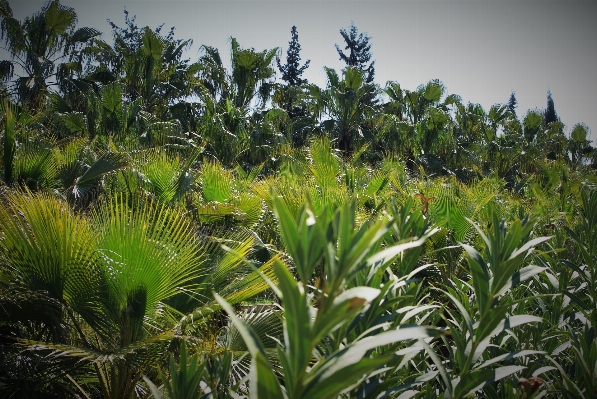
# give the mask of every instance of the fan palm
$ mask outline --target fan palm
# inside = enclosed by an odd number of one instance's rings
[[[22,290],[31,299],[20,304],[27,307],[20,311],[14,305],[5,307],[11,311],[5,320],[30,324],[40,333],[15,336],[25,354],[37,350],[53,351],[69,358],[80,359],[94,370],[99,387],[106,398],[129,398],[138,387],[141,375],[148,372],[163,357],[168,343],[175,335],[181,313],[165,304],[168,299],[184,292],[193,292],[202,287],[196,297],[210,297],[211,293],[201,281],[207,277],[210,269],[206,265],[206,247],[192,229],[190,220],[181,211],[150,201],[119,196],[108,200],[88,217],[73,214],[66,204],[47,195],[26,192],[9,194],[0,213],[1,248],[3,261],[2,280],[6,290]],[[213,272],[212,277],[217,283],[213,286],[232,302],[241,301],[263,290],[266,283],[257,284],[258,275],[239,273],[233,285],[227,285],[229,274],[239,264],[222,262],[218,265],[229,272]],[[43,309],[56,309],[44,316]]]
[[[0,24],[1,38],[5,41],[7,50],[11,53],[12,60],[1,61],[0,78],[5,81],[10,80],[16,71],[18,78],[14,81],[12,92],[23,106],[34,108],[38,108],[43,105],[51,86],[59,84],[61,79],[68,76],[79,67],[76,61],[72,62],[64,62],[64,58],[69,56],[77,44],[86,43],[101,32],[88,28],[82,28],[75,30],[77,16],[73,8],[64,6],[57,0],[48,1],[40,11],[20,22],[13,17],[12,9],[6,0],[1,0],[0,5]]]
[[[363,71],[354,67],[347,67],[343,72],[342,81],[334,69],[325,68],[329,85],[326,90],[319,93],[325,106],[325,112],[332,118],[327,122],[323,122],[324,126],[329,130],[337,141],[337,148],[347,156],[351,155],[360,139],[366,136],[370,137],[372,133],[367,130],[364,124],[365,120],[374,113],[372,105],[364,100],[376,95],[376,85],[365,82]]]

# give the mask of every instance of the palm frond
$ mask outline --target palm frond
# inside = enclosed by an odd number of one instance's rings
[[[232,195],[232,188],[231,186],[232,176],[230,172],[223,169],[219,164],[206,162],[202,167],[202,177],[203,175],[202,183],[203,195],[206,201],[214,201],[224,203],[229,203]]]
[[[312,159],[311,169],[319,186],[323,188],[335,187],[338,184],[336,179],[339,173],[339,162],[332,152],[329,140],[325,139],[313,140],[310,150],[311,159]]]
[[[100,328],[108,322],[101,316],[106,299],[106,277],[98,262],[96,242],[97,236],[86,219],[73,213],[66,204],[46,194],[34,194],[29,191],[11,193],[7,195],[7,206],[0,209],[0,229],[3,233],[3,238],[0,242],[0,248],[6,263],[14,278],[24,287],[31,291],[44,291],[48,297],[58,301],[72,309],[92,326]]]
[[[179,293],[183,288],[188,288],[191,280],[202,273],[203,254],[201,244],[196,237],[189,220],[181,210],[170,208],[153,200],[130,199],[123,195],[118,195],[104,205],[94,214],[93,219],[99,234],[99,251],[104,264],[111,276],[114,289],[119,293],[121,306],[125,306],[125,297],[131,292],[141,287],[147,291],[147,306],[143,313],[147,315],[154,313],[160,302]]]
[[[128,154],[124,153],[117,153],[109,152],[102,155],[86,170],[84,174],[80,176],[76,179],[72,188],[72,192],[76,199],[85,195],[90,190],[95,188],[100,179],[105,175],[126,167],[130,164]]]

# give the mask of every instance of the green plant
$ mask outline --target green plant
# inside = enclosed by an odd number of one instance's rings
[[[294,218],[282,200],[274,199],[274,209],[278,219],[283,239],[301,281],[295,281],[285,265],[277,260],[273,268],[279,283],[270,286],[281,300],[284,311],[284,338],[277,350],[284,382],[282,386],[272,369],[264,349],[254,331],[243,323],[224,300],[216,296],[220,304],[227,312],[246,343],[252,358],[250,384],[251,397],[287,397],[291,398],[308,397],[331,398],[355,388],[362,380],[363,376],[374,371],[393,358],[392,352],[378,351],[376,356],[369,355],[373,349],[404,341],[438,335],[438,331],[432,328],[405,325],[371,336],[364,334],[344,344],[337,340],[328,340],[334,332],[351,321],[381,293],[379,289],[364,286],[346,287],[366,265],[380,267],[387,264],[397,255],[424,242],[424,238],[377,251],[379,242],[392,223],[380,221],[372,225],[366,224],[354,231],[354,208],[347,204],[335,212],[333,218],[329,219],[327,211],[317,216],[307,208],[299,212],[298,219]],[[318,263],[323,260],[323,267],[319,289],[314,292],[315,308],[311,303],[311,297],[302,281],[308,282]]]
[[[517,314],[514,300],[504,295],[522,283],[547,269],[532,265],[522,267],[526,259],[535,246],[549,239],[548,237],[529,238],[533,225],[527,218],[516,221],[508,226],[494,214],[492,223],[493,229],[487,235],[475,225],[486,246],[483,256],[474,248],[466,244],[461,244],[465,249],[473,283],[465,284],[456,280],[453,287],[448,287],[445,293],[451,305],[444,307],[445,315],[444,319],[451,332],[452,343],[444,345],[449,352],[449,363],[445,364],[433,351],[430,345],[424,344],[440,374],[445,397],[460,398],[475,392],[490,383],[498,381],[525,368],[517,365],[500,366],[500,362],[508,359],[544,353],[540,351],[528,350],[519,350],[500,354],[491,358],[485,357],[492,342],[505,331],[527,323],[542,322],[542,318],[527,314]],[[473,299],[466,292],[470,290],[474,295]]]

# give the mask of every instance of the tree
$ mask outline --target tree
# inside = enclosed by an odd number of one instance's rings
[[[350,50],[349,55],[344,54],[344,53],[337,44],[335,46],[341,60],[343,60],[348,66],[357,68],[367,73],[365,83],[372,83],[374,78],[375,69],[374,68],[374,61],[367,65],[371,58],[371,44],[369,44],[370,37],[365,33],[358,34],[358,28],[351,22],[350,30],[349,34],[344,28],[339,31],[346,43],[345,50]]]
[[[282,65],[278,56],[277,59],[277,65],[282,75],[282,80],[286,81],[286,85],[279,85],[273,97],[274,104],[278,105],[285,110],[290,118],[305,117],[307,112],[306,111],[305,99],[307,95],[304,85],[308,82],[300,77],[310,64],[310,60],[307,60],[302,67],[299,62],[301,60],[300,53],[301,47],[298,41],[298,35],[296,26],[293,26],[291,30],[292,39],[289,43],[289,47],[287,51],[286,64]],[[304,141],[304,136],[294,131],[291,127],[288,131],[293,138],[294,144],[302,144]]]
[[[183,57],[184,53],[192,44],[192,40],[174,39],[174,27],[165,35],[161,34],[163,24],[154,29],[148,27],[138,28],[135,16],[131,18],[125,8],[125,27],[121,28],[109,20],[114,40],[113,46],[101,40],[95,38],[94,45],[87,50],[87,79],[103,85],[118,80],[123,86],[123,97],[130,102],[142,98],[147,111],[165,115],[169,112],[172,104],[185,103],[198,82],[195,75],[199,67],[197,63],[191,63]]]
[[[258,95],[261,101],[261,105],[265,105],[269,97],[275,72],[272,66],[273,59],[278,51],[277,47],[273,49],[257,52],[254,48],[242,49],[235,38],[231,38],[231,79],[236,90],[235,107],[248,107],[253,99]]]
[[[38,108],[44,103],[51,86],[61,87],[66,78],[81,70],[81,61],[75,57],[77,48],[99,34],[98,30],[87,28],[82,28],[75,30],[77,15],[73,8],[61,5],[57,0],[47,2],[41,10],[22,22],[15,19],[7,0],[0,0],[0,37],[12,59],[0,61],[0,80],[7,82],[13,78],[13,74],[18,75],[12,85],[11,94],[15,96],[22,105],[32,108]]]
[[[554,102],[550,91],[548,91],[547,96],[547,108],[544,115],[546,125],[547,124],[560,121],[559,120],[559,118],[556,113],[555,108]]]
[[[359,139],[371,139],[371,133],[365,124],[374,112],[373,107],[366,102],[364,98],[372,98],[378,93],[375,85],[365,82],[363,71],[355,67],[344,68],[342,80],[333,69],[325,68],[328,79],[328,88],[321,94],[325,107],[326,112],[332,119],[324,122],[337,140],[337,147],[346,157],[350,157],[355,149],[355,145]]]
[[[512,91],[507,107],[508,107],[508,111],[516,118],[517,117],[516,113],[516,109],[518,106],[518,102],[515,96],[515,92],[513,91]]]
[[[307,60],[303,66],[300,66],[299,61],[301,60],[300,53],[301,47],[298,41],[298,35],[296,26],[293,26],[291,30],[292,39],[289,43],[289,47],[287,51],[286,61],[287,61],[286,65],[281,65],[280,58],[277,58],[277,62],[278,68],[282,74],[282,80],[286,81],[288,86],[296,86],[307,82],[306,78],[301,80],[301,76],[308,67],[311,60]]]

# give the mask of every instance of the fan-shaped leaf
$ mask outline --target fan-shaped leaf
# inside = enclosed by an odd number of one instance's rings
[[[73,8],[64,6],[57,1],[53,1],[45,12],[45,20],[47,27],[55,32],[59,35],[65,33],[67,29],[73,26],[76,22],[76,14]]]
[[[95,29],[86,27],[82,27],[75,31],[71,37],[72,42],[85,42],[94,37],[101,35],[101,32]]]
[[[72,191],[76,198],[80,197],[95,186],[100,178],[106,174],[123,168],[129,165],[129,159],[127,153],[107,153],[103,155],[93,164],[89,168],[84,174],[76,179],[72,189]]]

